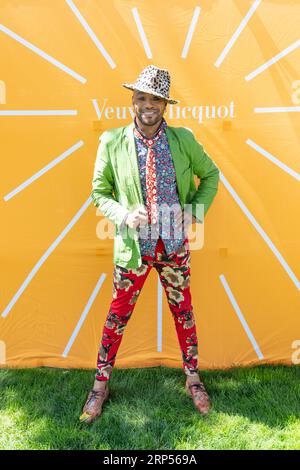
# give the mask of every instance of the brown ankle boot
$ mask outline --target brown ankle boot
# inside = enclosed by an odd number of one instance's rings
[[[197,409],[201,414],[206,415],[209,411],[211,407],[211,402],[203,383],[201,381],[189,383],[187,379],[186,382],[186,389],[189,394],[192,398],[194,404]]]
[[[93,422],[97,417],[101,415],[102,411],[102,406],[107,400],[109,396],[109,390],[107,384],[103,390],[95,390],[93,389],[89,392],[87,400],[83,409],[83,414],[79,417],[80,421],[89,424]]]

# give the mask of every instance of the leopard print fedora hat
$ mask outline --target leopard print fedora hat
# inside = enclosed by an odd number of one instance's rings
[[[179,103],[178,100],[169,99],[170,77],[169,71],[165,69],[161,69],[153,65],[150,65],[142,70],[135,83],[132,84],[128,83],[124,83],[122,84],[125,88],[133,90],[138,90],[147,93],[155,95],[166,99],[168,103],[173,104]]]

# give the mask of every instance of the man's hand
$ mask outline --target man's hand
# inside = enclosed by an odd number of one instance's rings
[[[137,208],[137,209],[129,214],[126,220],[126,223],[130,228],[135,229],[139,226],[145,226],[148,220],[148,215],[147,211],[143,208]]]
[[[197,222],[197,219],[189,212],[180,208],[175,214],[174,220],[175,224],[175,230],[181,230],[183,227],[185,230],[185,235],[187,235],[189,227],[192,223]]]

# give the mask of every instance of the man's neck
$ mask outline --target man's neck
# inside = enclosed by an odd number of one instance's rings
[[[162,122],[162,118],[160,122],[153,126],[146,126],[141,123],[137,117],[136,118],[136,123],[145,136],[150,139],[151,138],[154,136],[160,126]]]

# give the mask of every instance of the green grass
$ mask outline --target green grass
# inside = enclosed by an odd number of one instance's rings
[[[296,366],[260,366],[252,368],[243,368],[224,371],[204,371],[200,374],[213,401],[213,408],[210,414],[204,417],[197,412],[184,388],[185,378],[182,370],[162,367],[138,369],[114,369],[110,382],[111,397],[104,406],[103,413],[90,427],[79,422],[81,411],[94,379],[94,370],[44,368],[24,369],[0,369],[0,449],[88,449],[92,450],[143,449],[169,450],[222,449],[300,449],[300,368]]]

